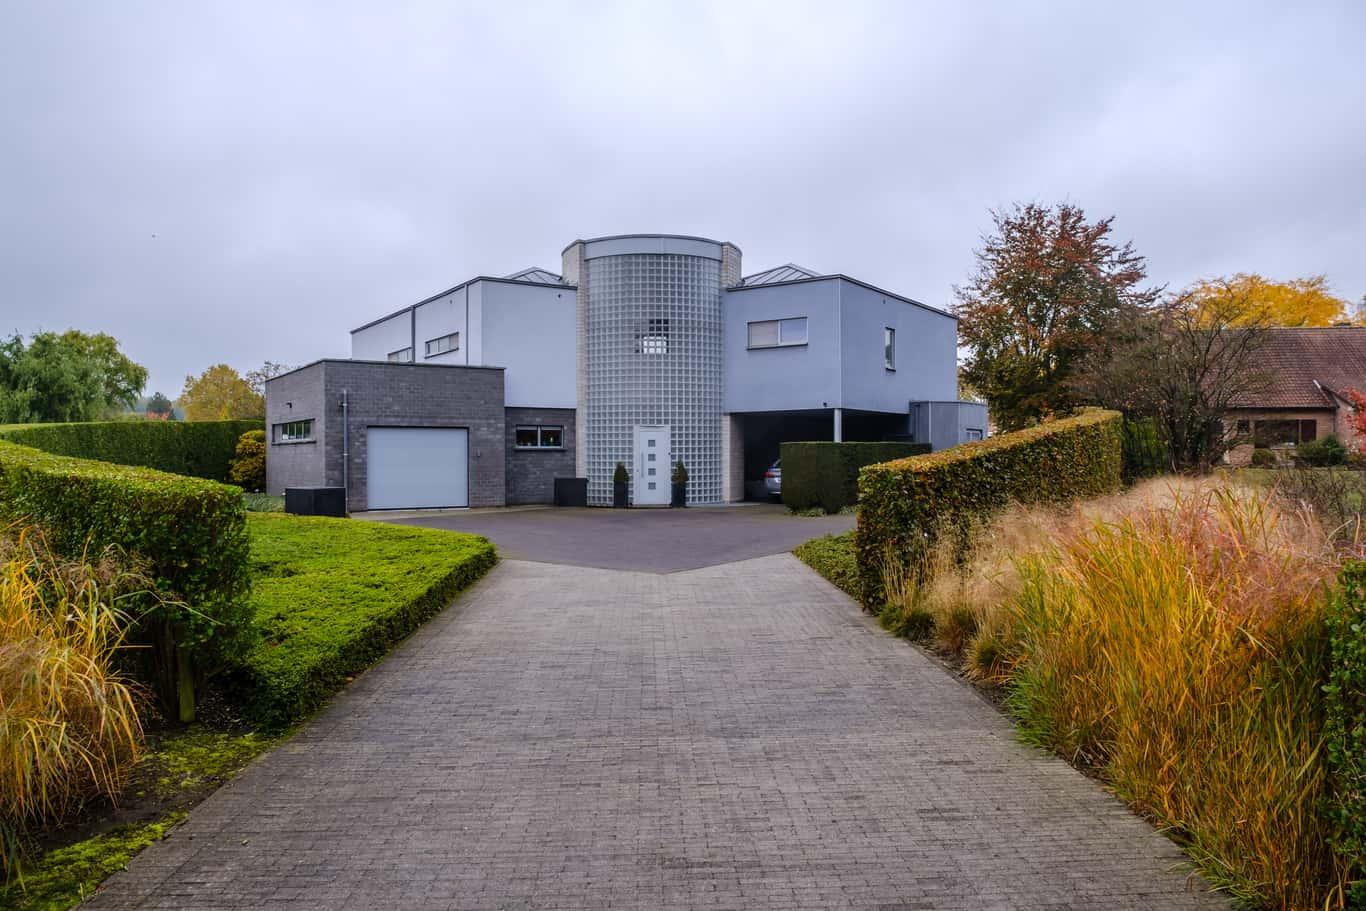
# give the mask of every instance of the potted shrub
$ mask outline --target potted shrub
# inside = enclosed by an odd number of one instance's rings
[[[682,460],[678,460],[674,466],[671,479],[672,484],[671,499],[671,507],[678,508],[686,507],[688,473]]]
[[[628,504],[628,495],[629,475],[626,468],[622,462],[617,462],[613,477],[613,507],[618,508],[626,508]]]

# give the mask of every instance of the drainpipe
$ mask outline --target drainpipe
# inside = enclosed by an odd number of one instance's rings
[[[843,442],[842,421],[842,408],[835,408],[833,411],[833,436],[835,442]]]
[[[347,389],[342,390],[341,406],[343,425],[343,478],[344,500],[349,500],[349,425],[348,396]]]

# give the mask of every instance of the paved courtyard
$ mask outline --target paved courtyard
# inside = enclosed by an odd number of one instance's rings
[[[505,558],[614,569],[674,572],[788,552],[798,544],[813,537],[848,530],[855,524],[854,516],[795,517],[779,504],[749,504],[742,506],[678,509],[553,509],[462,511],[428,515],[408,514],[398,522],[482,534],[494,541]]]
[[[342,694],[304,730],[208,799],[172,837],[147,849],[95,897],[92,908],[528,909],[532,908],[765,909],[1224,908],[1183,870],[1176,849],[1096,785],[1057,760],[1017,743],[1008,722],[969,689],[914,649],[884,634],[847,599],[787,554],[671,574],[635,573],[510,560]]]

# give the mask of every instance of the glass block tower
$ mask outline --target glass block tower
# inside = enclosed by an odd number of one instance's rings
[[[732,244],[700,238],[669,235],[626,235],[573,242],[563,253],[564,282],[577,285],[577,357],[576,468],[579,476],[588,478],[588,500],[592,505],[611,505],[613,468],[619,461],[633,471],[642,470],[641,430],[663,433],[669,447],[668,462],[660,458],[659,468],[681,459],[687,468],[689,504],[722,503],[723,360],[721,290],[740,281],[740,250]],[[643,505],[645,493],[633,487],[633,500]],[[667,484],[668,472],[662,471],[658,482]]]

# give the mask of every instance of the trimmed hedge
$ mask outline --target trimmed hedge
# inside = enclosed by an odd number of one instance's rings
[[[804,542],[793,550],[794,555],[831,583],[851,597],[857,598],[859,594],[859,580],[854,548],[854,533],[851,531],[836,535],[827,535]]]
[[[886,559],[897,559],[914,568],[921,563],[938,534],[946,528],[967,528],[1012,503],[1058,502],[1110,493],[1121,487],[1123,419],[1118,412],[1097,410],[929,454],[865,467],[859,475],[860,507],[855,539],[863,606],[876,612],[882,605],[881,572]]]
[[[1328,611],[1328,635],[1331,655],[1327,684],[1324,688],[1326,699],[1326,752],[1331,793],[1326,807],[1338,831],[1332,846],[1348,864],[1349,874],[1355,881],[1348,907],[1366,909],[1366,562],[1349,562],[1340,573],[1339,586]]]
[[[0,438],[54,454],[150,468],[171,473],[226,482],[237,442],[244,432],[263,429],[263,421],[239,420],[210,422],[124,421],[14,425],[0,427]]]
[[[32,521],[44,528],[55,551],[78,558],[84,551],[116,546],[143,560],[159,592],[174,599],[155,602],[139,619],[131,640],[151,645],[157,686],[169,708],[179,703],[181,717],[193,709],[192,692],[180,685],[204,676],[241,657],[252,644],[254,631],[246,595],[250,587],[245,512],[241,491],[231,486],[147,469],[54,455],[0,440],[0,521]]]
[[[820,507],[830,514],[857,502],[859,471],[864,466],[931,452],[929,444],[898,442],[849,442],[814,441],[782,443],[780,449],[782,461],[782,500],[789,508],[797,511]]]
[[[279,727],[308,715],[355,675],[385,655],[392,646],[443,609],[462,590],[486,573],[496,562],[495,548],[487,539],[470,534],[353,520],[254,512],[248,516],[254,584],[250,606],[264,639],[243,658],[230,681],[252,719],[268,727]]]

